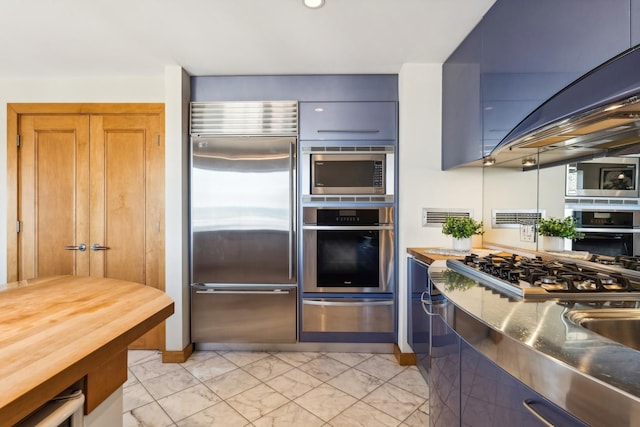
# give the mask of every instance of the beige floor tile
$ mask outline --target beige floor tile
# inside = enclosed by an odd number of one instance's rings
[[[188,360],[181,364],[184,367],[194,365],[216,356],[219,356],[218,352],[214,351],[195,351],[189,356]]]
[[[157,402],[153,402],[132,410],[132,411],[123,413],[123,427],[163,427],[174,426],[174,424],[170,417],[164,412]]]
[[[395,427],[399,425],[400,421],[362,402],[358,402],[347,409],[334,418],[329,421],[330,425],[337,427]]]
[[[307,427],[319,427],[323,425],[324,421],[293,402],[289,402],[289,403],[267,414],[253,422],[253,426],[258,427],[290,427],[294,426]]]
[[[142,382],[143,385],[152,396],[157,400],[201,383],[194,376],[184,369],[180,369],[168,373]]]
[[[227,399],[235,395],[261,384],[261,381],[243,370],[239,368],[204,382],[204,384],[217,394],[217,395],[223,399]]]
[[[128,356],[127,361],[129,366],[153,360],[157,360],[161,359],[161,352],[154,350],[128,350]]]
[[[352,367],[364,361],[373,356],[373,354],[367,353],[326,353],[326,356],[330,357],[339,361],[347,365]]]
[[[154,401],[154,399],[141,384],[136,384],[123,389],[123,413],[131,410],[145,405],[150,403]]]
[[[156,358],[156,359],[133,365],[129,369],[136,377],[140,382],[172,372],[177,370],[181,370],[182,368],[179,364],[171,363],[162,363],[161,358]]]
[[[411,414],[409,416],[401,425],[403,427],[425,427],[429,425],[429,411],[428,402],[426,402],[422,405]]]
[[[243,417],[229,405],[225,402],[221,402],[182,420],[177,423],[177,427],[242,427],[250,425],[249,421]]]
[[[203,384],[199,384],[158,400],[160,405],[174,421],[179,421],[205,409],[221,401],[222,400]]]
[[[267,381],[280,375],[294,368],[293,366],[274,356],[269,356],[259,360],[243,367],[243,369],[260,380],[263,381]]]
[[[195,364],[191,365],[185,367],[190,373],[201,381],[206,381],[231,371],[237,369],[237,366],[220,355],[216,355],[212,357]]]
[[[313,352],[278,352],[273,354],[276,357],[288,363],[293,366],[297,367],[314,359],[321,356],[321,353]]]
[[[235,351],[229,351],[225,352],[221,352],[221,355],[228,360],[240,367],[247,365],[270,356],[270,354],[266,352]]]
[[[377,354],[357,365],[356,364],[356,369],[360,370],[377,377],[385,381],[387,381],[399,374],[407,368],[398,364],[395,358],[384,357],[387,355],[381,355]]]
[[[307,410],[325,421],[329,421],[341,412],[355,403],[358,400],[328,384],[323,384],[296,399],[295,402]]]
[[[423,404],[426,400],[389,383],[386,383],[362,399],[362,401],[372,406],[401,421],[405,419]]]
[[[268,381],[267,384],[288,398],[292,400],[306,393],[310,390],[322,384],[322,381],[321,381],[299,369],[295,368],[283,374]]]
[[[382,380],[359,370],[351,368],[328,381],[328,383],[341,390],[359,399],[362,398],[373,391],[384,383]]]
[[[299,369],[309,374],[322,381],[327,381],[332,378],[349,369],[349,366],[332,358],[323,355],[309,362],[299,366]]]
[[[254,421],[289,402],[287,398],[264,384],[258,386],[227,399],[226,402],[234,408],[237,412],[250,421]]]
[[[409,367],[388,381],[390,383],[419,396],[428,399],[429,395],[429,388],[424,378],[420,372],[416,367]]]

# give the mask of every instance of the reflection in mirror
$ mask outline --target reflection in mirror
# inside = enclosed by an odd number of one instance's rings
[[[542,244],[531,228],[519,224],[534,224],[540,216],[546,218],[572,216],[577,220],[580,231],[586,234],[585,239],[574,242],[565,240],[565,249],[567,256],[577,256],[576,252],[589,253],[593,260],[606,263],[615,263],[618,267],[640,270],[640,199],[638,195],[638,157],[611,157],[541,168],[511,167],[500,167],[500,163],[483,169],[483,216],[484,228],[483,243],[488,246],[495,245],[543,252]],[[623,257],[639,257],[632,262]]]
[[[529,250],[537,250],[537,246],[533,226],[537,217],[538,199],[538,171],[536,167],[524,172],[522,167],[502,167],[498,164],[483,169],[483,222],[484,228],[483,243],[488,246],[492,244]],[[525,223],[524,227],[519,224]],[[562,200],[560,206],[563,206]]]

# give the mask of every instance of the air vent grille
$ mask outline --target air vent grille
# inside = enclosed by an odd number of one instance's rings
[[[256,101],[254,102],[195,102],[190,104],[190,135],[268,135],[297,136],[298,130],[298,101]]]
[[[342,203],[348,202],[349,203],[393,203],[394,199],[394,195],[374,195],[368,196],[364,195],[352,196],[347,195],[343,196],[339,195],[303,195],[302,200],[305,203],[321,203],[325,202]]]
[[[537,224],[544,215],[544,211],[528,210],[492,210],[492,228],[518,228],[522,225],[528,225]]]
[[[302,153],[305,154],[350,153],[394,153],[394,146],[312,146],[310,147],[302,147]]]
[[[429,208],[424,208],[423,211],[423,226],[428,227],[441,227],[448,217],[465,217],[470,218],[474,212],[470,209],[451,209]]]

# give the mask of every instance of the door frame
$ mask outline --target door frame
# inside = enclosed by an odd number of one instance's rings
[[[17,139],[20,116],[24,114],[129,114],[139,114],[143,115],[158,114],[164,119],[165,107],[164,103],[7,103],[7,144],[6,148],[7,158],[7,282],[15,282],[18,277],[18,234],[16,229],[18,218],[18,148]]]

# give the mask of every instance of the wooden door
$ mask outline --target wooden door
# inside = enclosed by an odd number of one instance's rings
[[[89,275],[89,252],[71,249],[89,242],[89,116],[39,116],[29,115],[21,117],[20,170],[18,177],[18,216],[20,221],[18,237],[19,255],[18,280],[41,276],[64,275]]]
[[[138,282],[164,290],[164,117],[156,111],[127,113],[118,105],[114,114],[101,114],[98,105],[91,104],[91,114],[19,114],[15,117],[21,142],[14,156],[9,153],[9,171],[16,171],[16,213],[20,226],[15,242],[16,249],[8,248],[8,260],[16,262],[16,280],[60,274],[72,274],[114,278]],[[134,343],[131,347],[164,349],[164,323]],[[105,107],[107,113],[113,110],[110,104]],[[49,112],[56,113],[54,104]],[[70,106],[64,105],[63,110],[67,111]]]
[[[91,275],[139,282],[164,290],[164,248],[163,244],[164,228],[164,150],[161,138],[163,121],[156,116],[122,115],[91,115],[91,173],[90,257]],[[131,345],[131,348],[161,348],[158,343],[164,343],[164,323]]]

